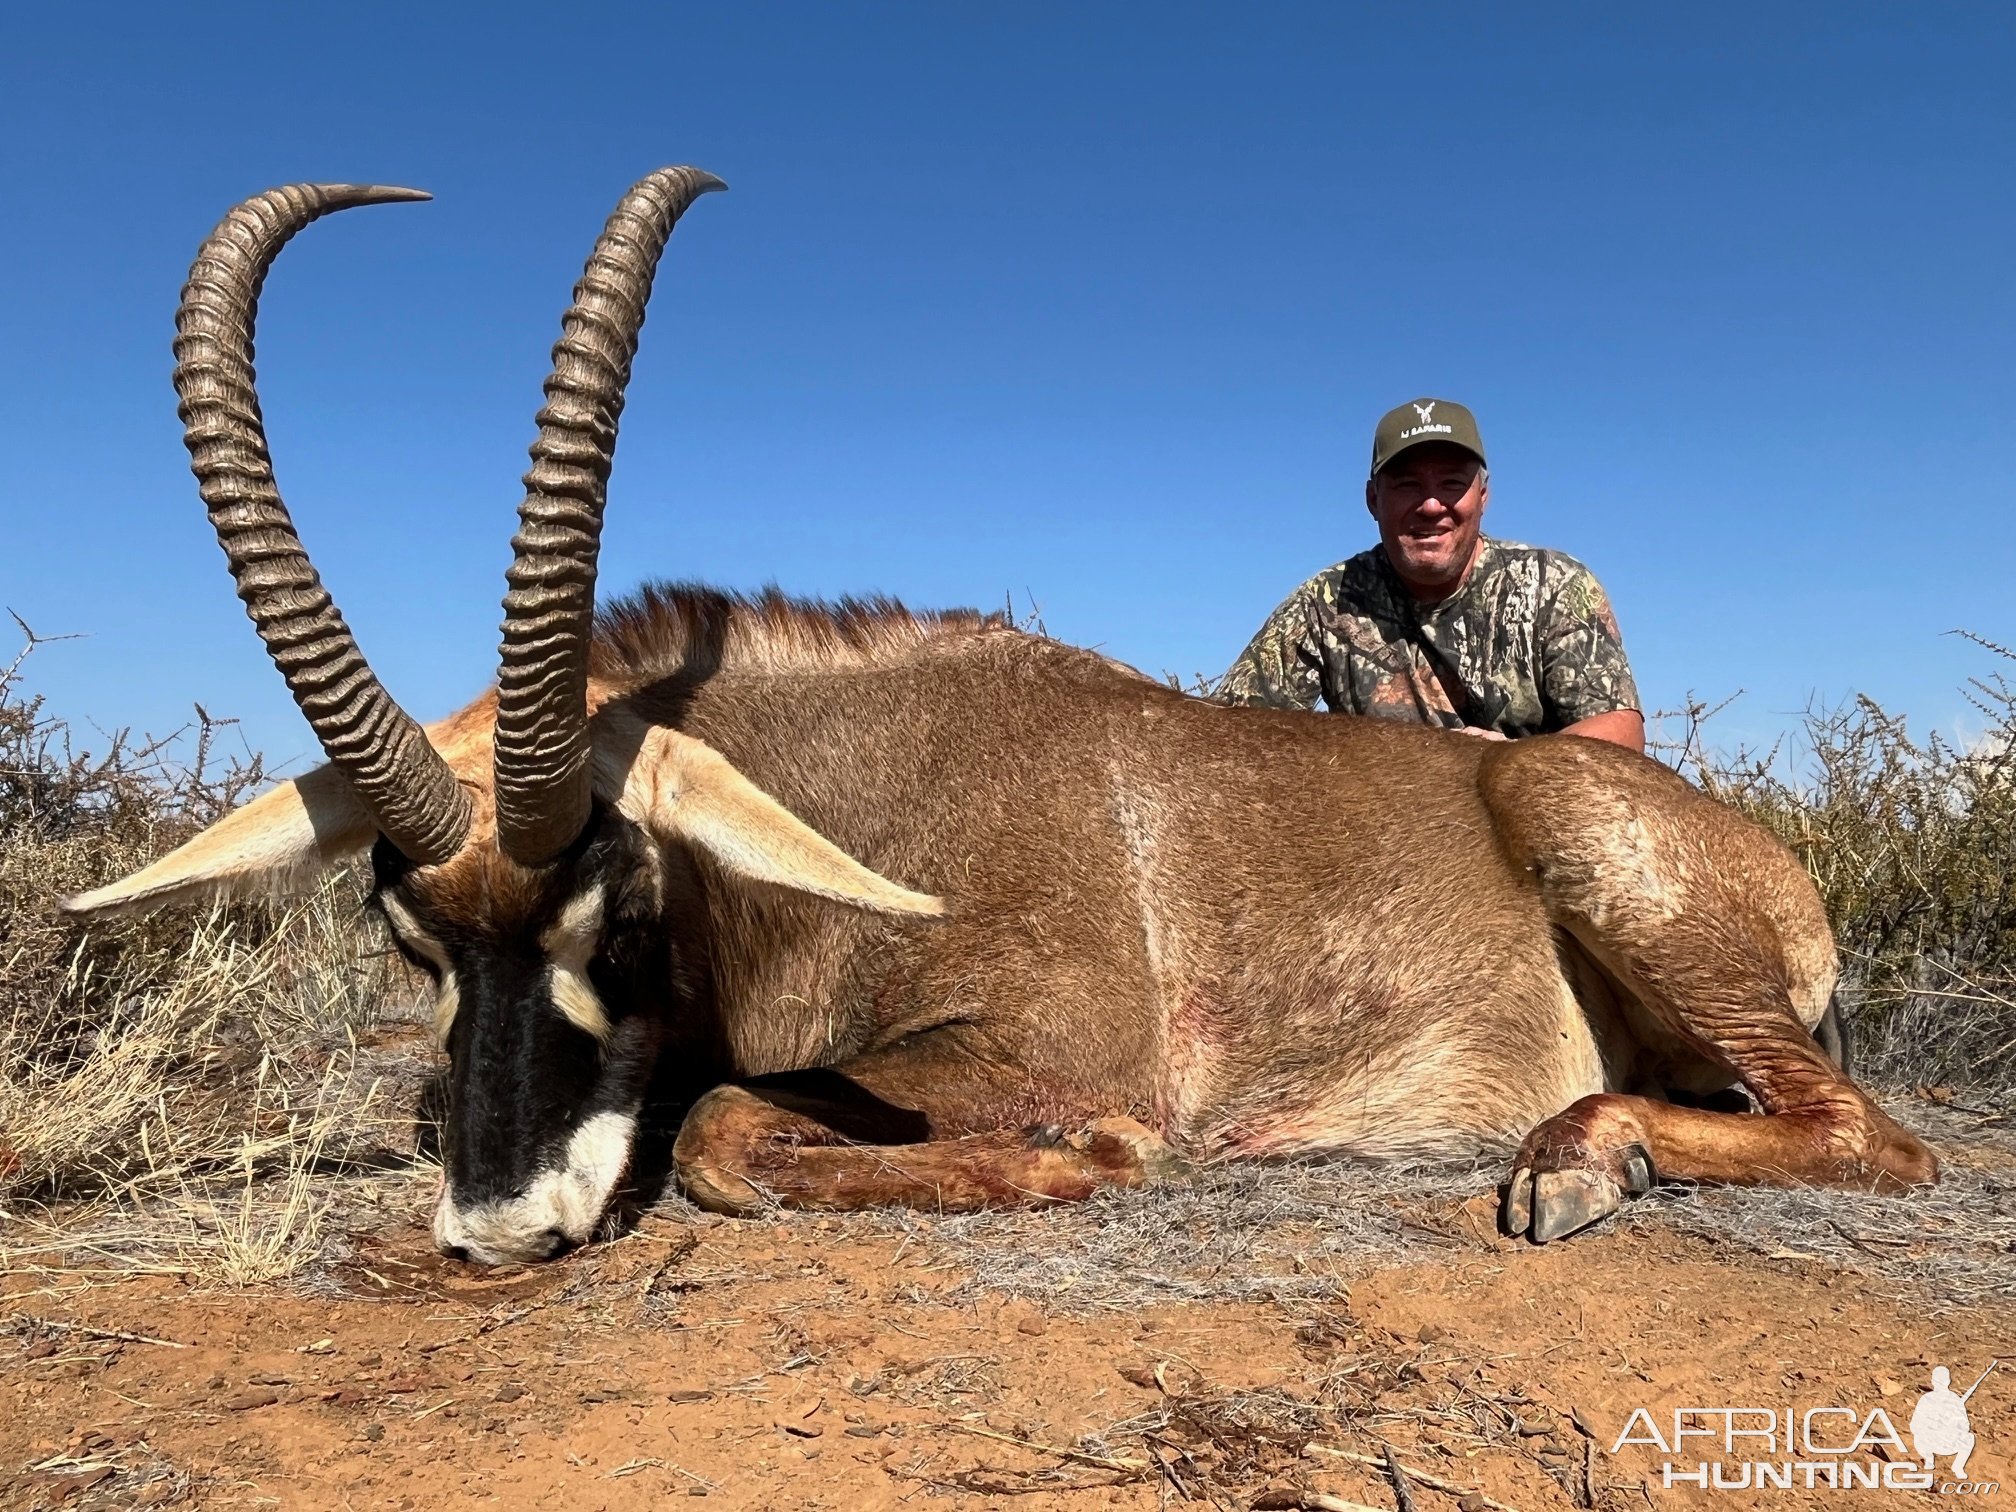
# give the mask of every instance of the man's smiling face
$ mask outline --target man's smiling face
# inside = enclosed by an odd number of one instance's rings
[[[1483,513],[1488,499],[1488,478],[1479,458],[1461,446],[1431,441],[1401,453],[1367,483],[1367,507],[1377,522],[1388,558],[1417,598],[1432,602],[1447,596],[1462,584],[1478,552]]]

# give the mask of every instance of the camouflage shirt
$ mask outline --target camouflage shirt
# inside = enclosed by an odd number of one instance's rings
[[[1452,727],[1472,726],[1515,737],[1555,731],[1591,715],[1640,706],[1608,596],[1585,566],[1565,554],[1486,537],[1470,578],[1455,594],[1435,605],[1416,601],[1378,545],[1316,575],[1279,606],[1218,684],[1217,697],[1229,703],[1313,710],[1319,698],[1330,710]]]

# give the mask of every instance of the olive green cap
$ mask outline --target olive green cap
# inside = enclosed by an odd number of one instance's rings
[[[1390,410],[1379,422],[1375,432],[1370,471],[1375,475],[1401,453],[1416,446],[1431,442],[1446,442],[1460,446],[1485,461],[1485,454],[1476,421],[1469,408],[1455,402],[1425,397]]]

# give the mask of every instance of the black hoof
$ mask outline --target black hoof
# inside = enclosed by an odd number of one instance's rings
[[[1515,1172],[1505,1192],[1501,1211],[1504,1230],[1510,1235],[1526,1234],[1534,1243],[1547,1243],[1585,1228],[1614,1213],[1624,1200],[1625,1190],[1618,1183],[1600,1172],[1573,1170],[1536,1172],[1523,1168]]]

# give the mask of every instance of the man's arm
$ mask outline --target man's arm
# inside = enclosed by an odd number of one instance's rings
[[[1585,566],[1569,557],[1554,559],[1560,579],[1546,605],[1540,631],[1542,696],[1551,714],[1561,721],[1562,732],[1611,742],[1643,753],[1644,725],[1637,688],[1626,657],[1618,624],[1605,591]]]
[[[1644,720],[1641,711],[1635,708],[1614,710],[1589,716],[1566,726],[1561,733],[1571,734],[1608,741],[1642,753],[1644,748]]]
[[[1322,694],[1320,660],[1314,647],[1305,585],[1278,606],[1212,690],[1214,698],[1228,704],[1314,711]]]

